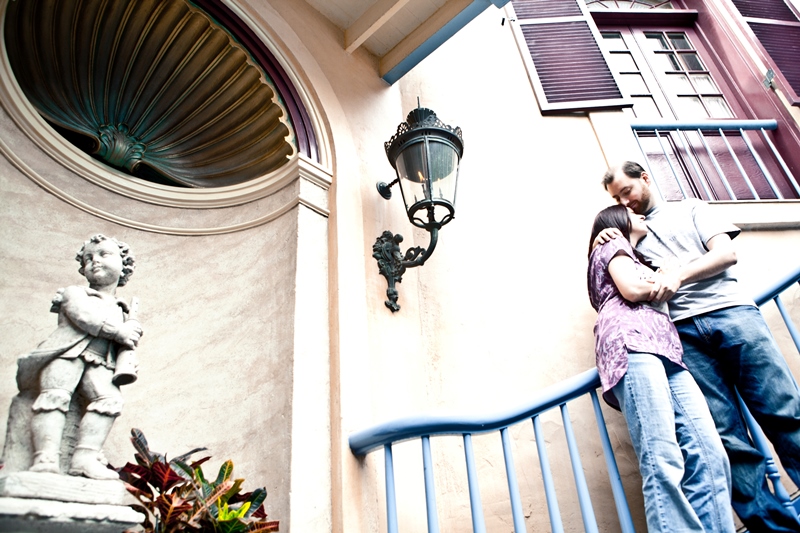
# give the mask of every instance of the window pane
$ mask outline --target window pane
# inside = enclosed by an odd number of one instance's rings
[[[646,97],[633,97],[634,105],[633,110],[636,117],[645,119],[654,118],[663,118],[652,98],[648,96]]]
[[[681,33],[669,33],[668,36],[672,45],[674,49],[683,50],[689,50],[693,49],[687,38],[685,34]]]
[[[716,85],[713,81],[710,75],[706,74],[700,74],[698,75],[692,75],[692,79],[698,92],[703,93],[715,92],[719,92]]]
[[[679,55],[684,64],[687,70],[693,71],[701,70],[705,70],[704,66],[698,55],[695,53],[685,53]]]
[[[728,106],[723,97],[719,96],[715,96],[713,97],[705,97],[704,100],[712,118],[732,118],[733,116]]]
[[[708,114],[702,104],[699,97],[694,96],[690,97],[679,97],[674,101],[677,105],[677,113],[679,119],[708,118]]]
[[[667,88],[672,94],[689,93],[694,93],[696,92],[689,81],[687,75],[680,73],[682,74],[668,74],[665,78],[667,82]]]
[[[601,33],[603,40],[602,42],[605,49],[611,51],[623,51],[628,49],[620,33]]]
[[[669,48],[667,41],[661,33],[646,33],[645,35],[647,44],[651,50],[668,50]]]
[[[620,74],[619,79],[620,87],[623,93],[627,95],[640,94],[646,94],[650,92],[645,82],[640,74]]]
[[[638,72],[638,68],[630,53],[612,53],[609,57],[609,67],[616,72]]]
[[[674,54],[670,53],[658,53],[654,55],[654,70],[664,72],[678,71],[682,70]]]

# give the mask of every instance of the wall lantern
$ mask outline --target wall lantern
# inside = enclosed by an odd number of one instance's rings
[[[395,169],[398,178],[388,184],[380,181],[377,185],[380,195],[387,200],[391,198],[391,187],[399,182],[409,220],[415,226],[430,232],[430,243],[427,248],[413,247],[402,254],[399,246],[403,239],[402,235],[385,230],[373,245],[373,257],[377,260],[380,273],[386,278],[388,284],[386,306],[394,312],[401,308],[397,303],[398,294],[394,284],[402,281],[402,276],[407,268],[421,266],[430,257],[437,243],[439,229],[454,218],[456,187],[460,160],[463,153],[463,141],[461,129],[448,126],[441,122],[432,110],[419,107],[408,113],[407,120],[399,125],[396,133],[385,145],[385,150],[390,163]]]

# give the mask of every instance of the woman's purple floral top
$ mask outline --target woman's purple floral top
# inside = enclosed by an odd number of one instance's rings
[[[588,290],[591,303],[598,314],[594,328],[596,361],[603,389],[603,397],[609,405],[619,409],[618,401],[611,390],[628,371],[628,352],[652,353],[663,357],[685,368],[682,362],[682,349],[678,334],[668,315],[661,312],[644,302],[630,302],[624,299],[614,282],[608,270],[609,263],[618,254],[623,253],[631,257],[644,278],[653,273],[635,257],[630,242],[622,238],[617,238],[595,248],[590,255],[587,276]]]

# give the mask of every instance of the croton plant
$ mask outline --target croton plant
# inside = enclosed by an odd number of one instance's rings
[[[217,533],[278,532],[278,521],[269,521],[263,507],[267,493],[265,488],[258,488],[251,492],[240,493],[244,479],[233,479],[233,463],[229,459],[221,467],[215,480],[207,480],[201,467],[211,456],[189,462],[192,455],[207,448],[197,448],[170,460],[164,455],[150,450],[144,434],[140,430],[133,428],[131,440],[136,451],[135,456],[136,464],[128,463],[118,471],[127,488],[142,504],[131,506],[147,516],[142,526],[145,533],[199,532]]]

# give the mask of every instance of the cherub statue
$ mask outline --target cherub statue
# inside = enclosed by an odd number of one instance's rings
[[[117,473],[109,468],[101,450],[116,418],[120,415],[123,403],[120,385],[135,381],[135,368],[128,370],[134,375],[114,376],[123,354],[130,357],[143,332],[129,305],[115,296],[117,287],[125,285],[135,268],[135,262],[127,244],[99,234],[87,240],[75,258],[80,264],[79,272],[87,278],[88,286],[71,286],[59,290],[53,301],[52,312],[58,313],[58,328],[30,354],[20,358],[17,379],[21,394],[26,388],[38,394],[32,406],[31,428],[33,460],[29,470],[35,472],[61,473],[59,456],[67,415],[74,392],[78,391],[88,403],[81,414],[77,438],[68,471],[70,475],[99,479],[118,479]]]

